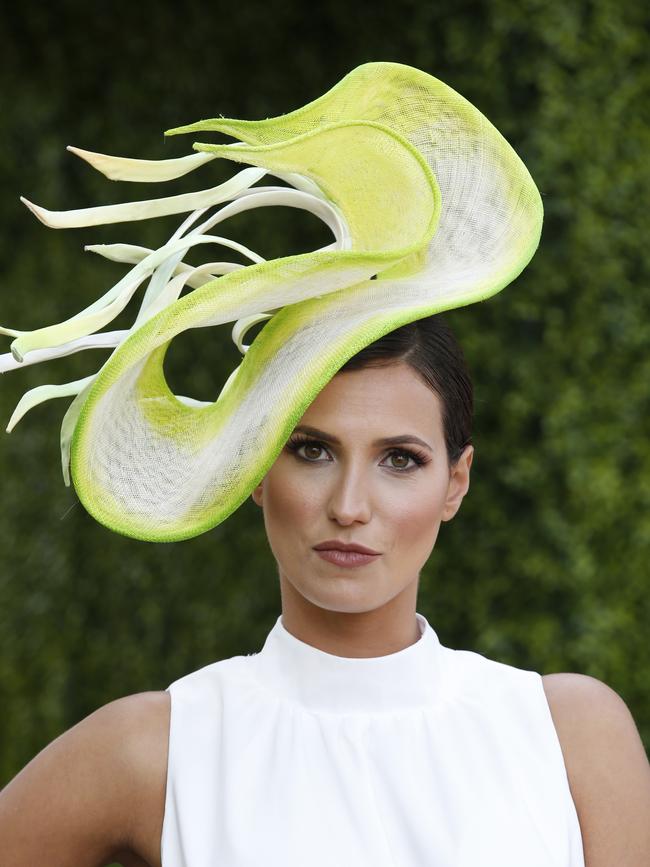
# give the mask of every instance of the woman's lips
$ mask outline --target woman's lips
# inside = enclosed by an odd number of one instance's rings
[[[323,559],[336,565],[348,568],[362,566],[375,560],[381,554],[367,554],[351,551],[343,551],[336,549],[325,549],[323,550],[316,550],[316,553]]]

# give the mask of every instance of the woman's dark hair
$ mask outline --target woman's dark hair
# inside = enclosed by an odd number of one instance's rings
[[[438,313],[406,324],[384,335],[355,354],[339,369],[338,373],[370,367],[380,367],[400,362],[408,363],[421,378],[439,397],[442,407],[442,420],[449,467],[454,467],[466,446],[471,444],[471,432],[473,412],[473,387],[471,377],[462,350],[450,328]]]

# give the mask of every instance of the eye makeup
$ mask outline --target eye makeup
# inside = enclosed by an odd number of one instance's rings
[[[431,459],[425,452],[413,449],[401,448],[393,448],[388,451],[387,457],[395,455],[405,455],[413,461],[413,466],[399,467],[390,466],[389,469],[399,473],[408,473],[428,463]],[[327,450],[327,444],[317,439],[293,432],[286,445],[288,450],[302,460],[309,463],[320,463],[320,461],[307,458],[297,453],[306,443],[323,450]]]

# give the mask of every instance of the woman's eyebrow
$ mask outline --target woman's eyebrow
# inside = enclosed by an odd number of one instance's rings
[[[404,434],[375,440],[372,445],[377,446],[395,445],[402,443],[415,443],[425,447],[433,452],[432,447],[422,439],[412,434]],[[340,440],[333,435],[313,427],[304,425],[299,425],[294,428],[294,432],[301,432],[335,444],[340,444]]]

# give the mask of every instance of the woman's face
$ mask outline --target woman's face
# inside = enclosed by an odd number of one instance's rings
[[[269,544],[278,565],[283,599],[286,591],[317,607],[340,612],[365,612],[382,607],[403,593],[411,596],[414,606],[419,574],[434,546],[441,522],[453,518],[467,490],[473,450],[469,445],[450,474],[448,465],[438,396],[402,361],[383,368],[369,368],[336,374],[312,402],[268,473],[251,495],[262,508]],[[313,547],[328,540],[359,544],[380,553],[367,563],[351,568],[323,559]],[[376,442],[388,438],[400,438],[389,445]],[[417,436],[421,443],[406,441]]]

